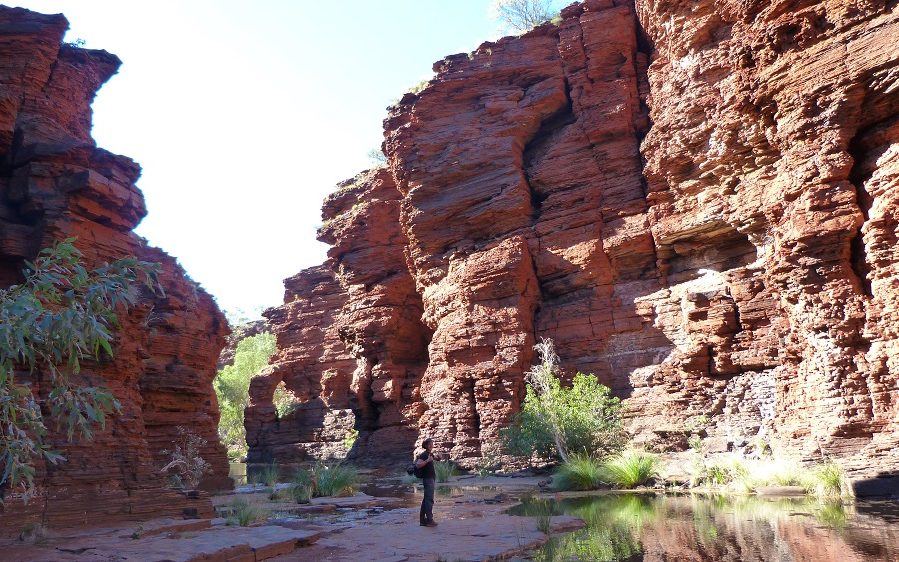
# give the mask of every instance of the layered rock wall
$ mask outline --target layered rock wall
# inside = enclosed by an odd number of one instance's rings
[[[7,286],[20,280],[24,261],[59,240],[72,237],[90,265],[130,255],[161,264],[160,282],[165,295],[144,294],[135,308],[123,316],[114,342],[115,359],[82,365],[82,379],[108,387],[122,405],[122,412],[111,417],[93,440],[67,443],[64,436],[52,434],[49,443],[66,456],[66,462],[53,466],[39,466],[36,480],[40,493],[26,505],[8,490],[0,507],[0,532],[17,532],[30,523],[43,523],[52,528],[162,515],[181,515],[185,509],[209,514],[209,501],[190,501],[168,489],[160,469],[167,461],[163,449],[172,449],[179,425],[191,429],[209,442],[201,454],[213,467],[203,486],[220,487],[229,484],[227,460],[217,436],[218,407],[211,383],[217,357],[227,331],[225,320],[208,294],[189,279],[173,259],[131,232],[146,213],[141,192],[134,186],[141,169],[131,160],[96,147],[90,135],[92,101],[97,90],[117,69],[121,61],[104,51],[86,50],[61,43],[68,24],[63,15],[48,16],[0,6],[0,225],[0,282]],[[38,396],[48,391],[39,372],[30,381]]]
[[[436,75],[420,94],[406,94],[385,122],[386,169],[370,172],[363,183],[378,177],[378,188],[343,187],[326,202],[323,239],[334,246],[324,267],[300,275],[330,274],[328,314],[314,317],[318,330],[357,363],[331,362],[316,338],[295,339],[300,330],[312,333],[311,323],[279,333],[282,357],[296,352],[295,345],[316,356],[315,368],[290,369],[284,376],[315,384],[323,371],[348,382],[345,403],[357,427],[372,432],[399,424],[435,437],[438,449],[466,465],[495,451],[498,432],[520,407],[535,341],[546,336],[554,340],[565,370],[594,373],[626,401],[630,427],[636,438],[662,450],[686,448],[686,435],[706,423],[707,444],[712,451],[744,450],[753,439],[805,458],[835,457],[859,472],[899,468],[895,321],[895,212],[891,193],[897,186],[899,26],[896,2],[680,2],[589,0],[563,9],[560,22],[484,45],[434,64]],[[375,330],[380,312],[368,312],[383,294],[403,303],[403,329]],[[391,396],[390,406],[402,415],[382,418],[386,401],[373,408],[358,391],[372,387],[372,397]],[[388,200],[399,213],[372,213],[369,209]]]

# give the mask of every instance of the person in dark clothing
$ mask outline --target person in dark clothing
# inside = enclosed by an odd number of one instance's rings
[[[433,519],[433,509],[436,480],[436,473],[434,465],[435,457],[432,452],[433,447],[433,443],[432,439],[428,438],[422,442],[422,447],[426,450],[418,456],[415,461],[416,467],[423,470],[423,478],[424,496],[420,511],[420,525],[424,526],[433,527],[438,525]]]

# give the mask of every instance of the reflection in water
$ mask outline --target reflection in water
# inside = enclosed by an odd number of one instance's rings
[[[823,502],[810,498],[663,496],[624,494],[605,494],[557,500],[531,498],[509,511],[514,515],[532,516],[569,514],[583,519],[587,527],[574,533],[553,537],[540,549],[532,554],[532,560],[550,562],[576,560],[607,561],[640,560],[817,561],[838,560],[842,562],[899,561],[899,523],[894,518],[868,515],[876,511],[867,508],[866,503]],[[899,510],[894,502],[886,511],[896,514]],[[879,504],[877,513],[884,512],[883,504]]]

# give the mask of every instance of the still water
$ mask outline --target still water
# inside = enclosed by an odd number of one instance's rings
[[[546,545],[525,559],[536,561],[720,561],[747,562],[751,561],[848,562],[899,561],[899,501],[826,502],[809,498],[713,497],[693,495],[665,496],[626,494],[607,494],[563,499],[527,499],[509,512],[515,515],[534,516],[568,514],[584,519],[587,526],[580,531],[551,538]]]

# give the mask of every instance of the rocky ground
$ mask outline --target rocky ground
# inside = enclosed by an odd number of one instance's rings
[[[536,518],[511,516],[503,513],[521,496],[537,490],[538,478],[486,478],[460,477],[439,491],[435,507],[436,529],[418,526],[418,505],[421,499],[420,490],[410,496],[411,485],[402,487],[402,495],[395,487],[392,493],[404,497],[376,497],[361,493],[345,498],[317,498],[307,505],[270,501],[268,491],[251,491],[251,487],[212,498],[218,514],[224,515],[237,495],[269,511],[266,520],[249,527],[228,526],[224,518],[188,520],[158,519],[142,523],[71,531],[35,531],[14,540],[0,542],[3,559],[40,562],[75,561],[167,561],[190,562],[283,560],[353,561],[364,560],[394,561],[413,560],[486,560],[502,558],[535,548],[546,541],[546,535],[538,529]],[[581,527],[580,519],[562,516],[551,519],[552,530],[560,532]]]

